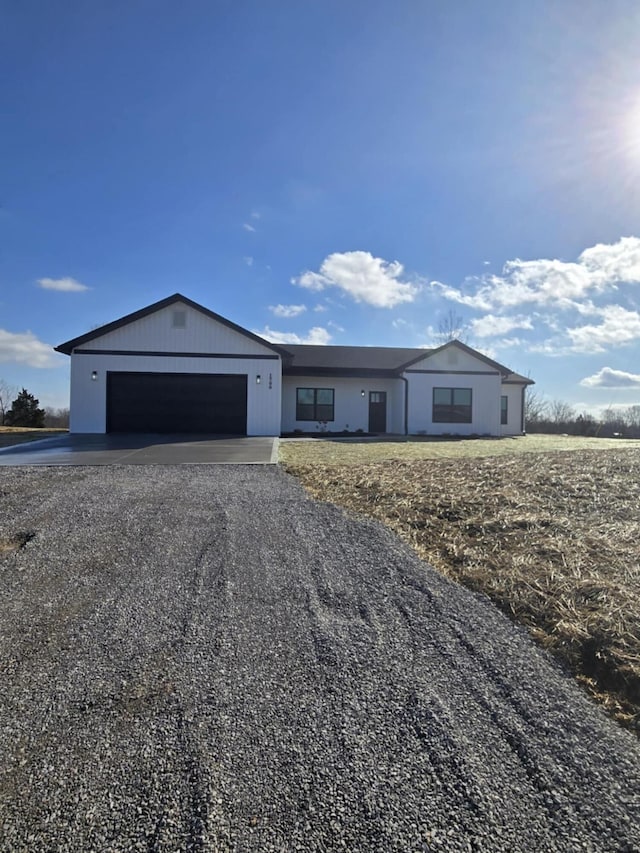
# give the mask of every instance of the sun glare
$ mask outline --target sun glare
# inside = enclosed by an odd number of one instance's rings
[[[640,94],[633,99],[622,118],[622,135],[621,146],[626,156],[636,164],[640,166]]]

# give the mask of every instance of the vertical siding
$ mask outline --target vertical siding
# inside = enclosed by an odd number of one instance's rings
[[[70,431],[76,433],[104,433],[106,429],[106,375],[108,371],[123,371],[177,373],[246,374],[248,379],[247,386],[247,435],[278,435],[280,431],[281,399],[281,363],[279,359],[241,359],[227,358],[221,359],[168,356],[142,356],[90,355],[72,354],[71,359],[71,398]],[[91,373],[97,371],[97,380],[92,380]],[[260,385],[255,381],[258,374],[261,378]]]
[[[457,371],[472,372],[492,370],[494,369],[485,362],[453,344],[440,351],[433,354],[426,354],[424,359],[411,365],[411,369],[424,369],[444,371]]]
[[[324,377],[284,376],[282,390],[282,432],[292,432],[297,429],[307,432],[320,431],[316,421],[296,421],[296,388],[330,388],[334,390],[334,421],[327,424],[328,431],[341,431],[347,429],[353,432],[359,429],[368,431],[369,391],[385,391],[387,395],[387,432],[398,434],[404,432],[404,383],[399,379],[357,379]]]
[[[408,425],[410,434],[423,434],[440,435],[445,434],[470,435],[474,434],[498,436],[501,434],[500,425],[500,412],[501,378],[498,374],[490,375],[475,373],[426,373],[418,374],[406,373],[409,384],[409,410]],[[433,391],[435,387],[472,388],[472,423],[433,423],[432,415]]]
[[[506,425],[501,424],[501,435],[520,435],[522,432],[522,397],[524,386],[518,385],[507,384],[502,386],[500,394],[508,397],[508,404],[507,413],[508,421]]]
[[[84,348],[94,350],[120,350],[239,354],[273,354],[273,350],[223,324],[183,303],[178,302],[106,334],[87,343]],[[173,315],[176,310],[185,312],[185,328],[173,328]]]

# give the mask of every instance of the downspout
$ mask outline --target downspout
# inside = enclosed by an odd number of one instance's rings
[[[521,391],[521,434],[524,435],[526,434],[525,421],[525,404],[526,386],[522,386]]]
[[[403,376],[398,377],[405,383],[404,402],[404,435],[407,436],[408,432],[408,379]]]

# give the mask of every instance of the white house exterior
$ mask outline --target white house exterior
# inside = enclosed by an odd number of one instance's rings
[[[75,433],[136,432],[162,432],[278,435],[282,433],[334,431],[440,435],[515,435],[524,432],[524,390],[532,382],[455,340],[433,350],[409,348],[274,345],[181,295],[177,294],[56,347],[71,358],[70,430]]]

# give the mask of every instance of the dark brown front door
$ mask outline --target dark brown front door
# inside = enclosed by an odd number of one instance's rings
[[[369,391],[369,432],[374,433],[382,433],[386,432],[386,401],[387,397],[386,392],[378,391]]]

